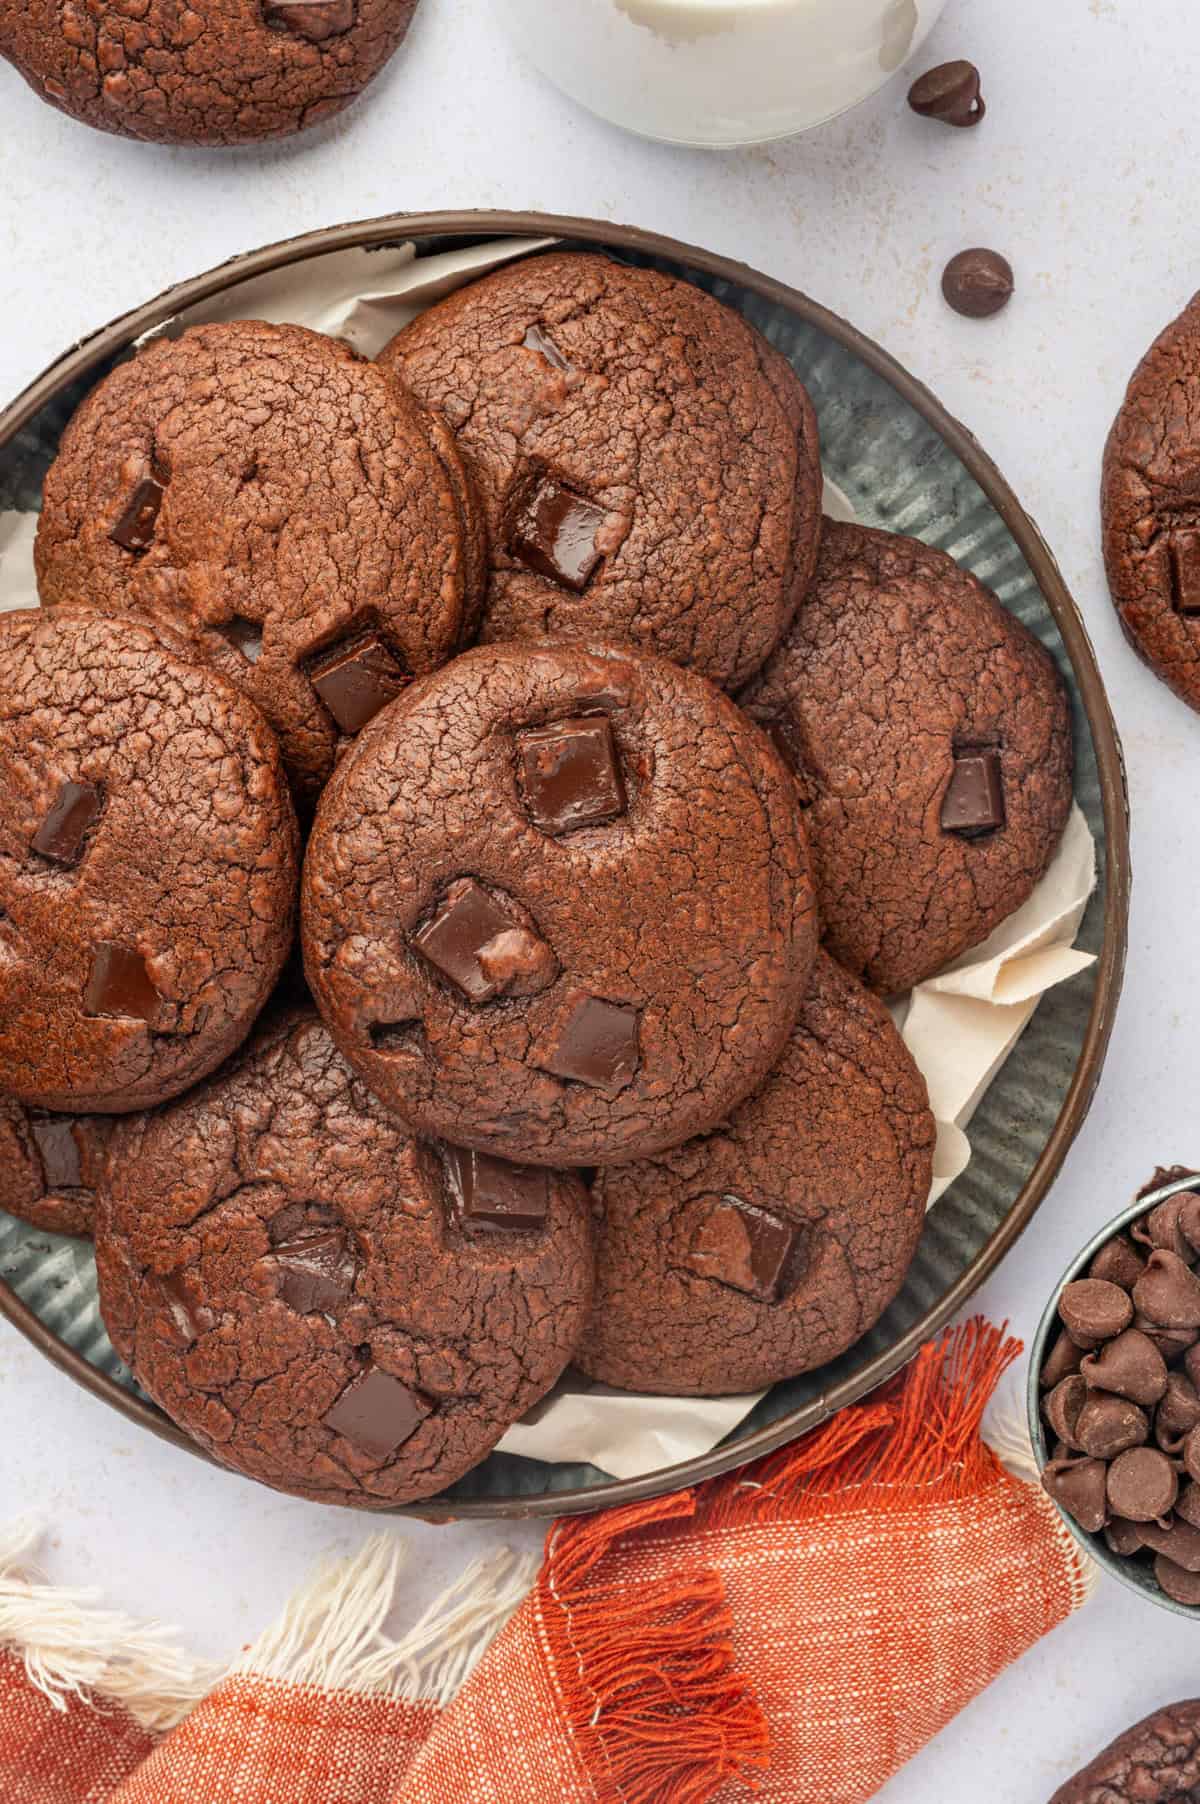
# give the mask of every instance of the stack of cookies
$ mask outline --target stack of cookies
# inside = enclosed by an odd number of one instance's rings
[[[299,1495],[377,1508],[429,1495],[463,1475],[571,1364],[609,1385],[684,1396],[746,1392],[829,1362],[871,1328],[903,1282],[922,1228],[935,1136],[925,1088],[884,1003],[976,944],[1026,899],[1052,856],[1071,804],[1071,740],[1066,696],[1048,655],[984,588],[936,549],[823,519],[816,417],[791,367],[739,317],[685,282],[588,254],[561,253],[516,263],[433,306],[370,363],[318,333],[254,322],[204,326],[153,344],[112,372],[79,408],[46,481],[36,555],[42,609],[0,618],[0,1205],[44,1227],[95,1234],[104,1320],[143,1388],[197,1441],[232,1467]]]

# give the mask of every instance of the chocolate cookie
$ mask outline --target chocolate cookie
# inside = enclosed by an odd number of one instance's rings
[[[416,685],[360,737],[323,795],[302,884],[304,943],[310,987],[348,1061],[416,1131],[541,1164],[591,1165],[663,1149],[710,1125],[766,1075],[795,1022],[814,953],[816,926],[805,842],[792,783],[769,743],[708,681],[673,665],[610,647],[514,646],[478,648]]]
[[[1126,637],[1151,668],[1189,705],[1200,710],[1200,299],[1198,295],[1152,346],[1133,375],[1108,440],[1104,458],[1101,498],[1105,562],[1111,591]]]
[[[64,1112],[121,1113],[155,1105],[205,1076],[243,1040],[283,966],[292,932],[297,874],[297,829],[275,740],[259,714],[230,684],[180,656],[150,626],[88,614],[28,611],[0,615],[0,1071],[6,1092],[28,1105]]]
[[[1046,651],[978,582],[943,553],[912,539],[827,521],[816,579],[785,642],[740,698],[748,712],[770,730],[797,777],[813,852],[823,933],[829,949],[847,968],[884,994],[904,991],[980,942],[1027,898],[1055,852],[1072,802],[1072,741],[1066,691]]]
[[[424,402],[448,421],[477,471],[491,529],[493,567],[482,635],[492,641],[538,637],[623,639],[701,671],[723,686],[737,686],[759,667],[783,633],[811,576],[820,528],[821,476],[815,414],[791,366],[737,315],[694,286],[591,254],[561,253],[528,260],[489,275],[422,314],[386,347],[380,358]]]
[[[95,1203],[112,1125],[110,1117],[53,1115],[43,1111],[28,1110],[11,1100],[0,1097],[0,1208],[39,1229],[67,1235],[91,1236]]]
[[[42,98],[85,124],[134,139],[184,145],[232,145],[285,136],[328,119],[348,105],[379,72],[403,39],[416,7],[416,0],[207,0],[198,11],[162,0],[96,0],[89,5],[76,0],[0,0],[0,50]]]
[[[279,1489],[328,1502],[382,1508],[432,1494],[462,1476],[556,1380],[574,1348],[589,1304],[593,1276],[592,1219],[580,1180],[416,1142],[350,1073],[315,1016],[293,1015],[266,1026],[234,1064],[172,1107],[118,1128],[96,1226],[101,1309],[114,1344],[151,1397],[221,1462]]]
[[[1200,1701],[1190,1700],[1163,1707],[1126,1732],[1055,1793],[1049,1804],[1185,1804],[1200,1792]]]
[[[593,1192],[605,1211],[593,1312],[574,1362],[590,1377],[624,1389],[686,1396],[749,1392],[828,1362],[869,1331],[899,1289],[916,1250],[930,1189],[935,1129],[924,1082],[883,1005],[822,953],[795,1032],[767,1082],[715,1129],[662,1156],[600,1171]]]
[[[76,412],[46,482],[35,554],[41,601],[119,611],[136,608],[186,630],[195,651],[243,688],[277,729],[298,794],[311,799],[329,774],[337,747],[411,680],[451,658],[475,624],[481,575],[480,522],[452,441],[415,408],[392,377],[331,338],[296,327],[236,322],[192,328],[177,340],[158,340],[108,376]]]

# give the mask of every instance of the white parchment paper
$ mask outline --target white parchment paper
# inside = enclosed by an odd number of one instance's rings
[[[1028,901],[980,946],[896,1005],[897,1022],[927,1083],[938,1132],[930,1207],[970,1162],[970,1117],[1046,991],[1094,962],[1073,943],[1095,883],[1095,846],[1085,820],[1075,806],[1057,856]],[[396,331],[427,306],[490,269],[553,245],[553,239],[505,239],[450,253],[418,257],[415,244],[334,252],[249,280],[157,327],[143,338],[174,336],[191,324],[248,317],[304,325],[345,339],[362,354],[373,357]],[[498,1444],[503,1451],[548,1461],[588,1462],[618,1478],[632,1477],[701,1455],[732,1431],[763,1394],[706,1399],[643,1396],[612,1390],[570,1375]],[[0,512],[0,610],[38,605],[32,557],[36,515]],[[827,478],[824,506],[837,519],[856,518],[848,498]]]

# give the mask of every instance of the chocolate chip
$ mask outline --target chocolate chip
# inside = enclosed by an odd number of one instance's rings
[[[532,1231],[545,1227],[549,1209],[549,1182],[546,1170],[510,1164],[480,1152],[446,1146],[445,1157],[455,1215],[465,1228],[489,1231]]]
[[[125,508],[110,532],[110,538],[121,548],[134,553],[145,552],[153,542],[158,517],[164,495],[162,484],[150,477],[139,482]]]
[[[1164,1328],[1151,1322],[1148,1318],[1135,1312],[1133,1326],[1147,1335],[1161,1353],[1168,1366],[1179,1361],[1200,1337],[1200,1328]]]
[[[985,117],[986,107],[980,92],[981,76],[976,66],[967,60],[953,60],[929,70],[915,81],[909,91],[908,104],[919,116],[931,118],[955,127],[974,127]]]
[[[178,1344],[185,1348],[193,1345],[212,1318],[211,1312],[198,1299],[194,1292],[193,1282],[185,1270],[179,1270],[162,1277],[157,1281],[161,1297],[166,1306]]]
[[[614,1090],[629,1082],[638,1066],[638,1010],[627,1006],[612,1004],[580,990],[570,991],[552,1041],[538,1063],[539,1067],[558,1077],[599,1089]]]
[[[968,838],[978,837],[1003,827],[1006,822],[1000,751],[994,747],[963,747],[954,751],[953,769],[941,808],[942,830]]]
[[[235,614],[227,621],[218,624],[214,630],[253,665],[260,660],[263,640],[263,623]]]
[[[1193,1384],[1200,1392],[1200,1343],[1194,1342],[1190,1348],[1186,1351],[1183,1360],[1183,1366]]]
[[[1115,1518],[1106,1524],[1103,1533],[1110,1551],[1121,1557],[1130,1557],[1141,1551],[1143,1546],[1142,1533],[1142,1525],[1119,1518]]]
[[[1196,1527],[1200,1527],[1200,1484],[1190,1478],[1183,1485],[1176,1501],[1175,1510],[1176,1516]]]
[[[382,1461],[387,1459],[414,1434],[432,1409],[431,1403],[418,1392],[377,1367],[371,1367],[353,1380],[342,1392],[324,1418],[325,1425],[366,1454]]]
[[[1072,1443],[1091,1457],[1110,1459],[1123,1452],[1145,1444],[1149,1438],[1150,1426],[1148,1417],[1138,1405],[1118,1396],[1105,1394],[1089,1395],[1077,1413]]]
[[[691,1243],[686,1262],[689,1269],[700,1276],[720,1282],[763,1302],[774,1303],[779,1300],[798,1245],[799,1233],[795,1225],[729,1194],[721,1199],[700,1224]]]
[[[161,999],[149,976],[143,955],[137,950],[113,943],[101,943],[94,950],[92,967],[84,995],[84,1011],[87,1016],[136,1019],[151,1025],[159,1018]]]
[[[1045,1466],[1042,1476],[1042,1484],[1048,1495],[1089,1533],[1099,1532],[1109,1517],[1106,1488],[1107,1468],[1102,1461],[1091,1459],[1071,1459],[1067,1460],[1053,1460]]]
[[[83,1188],[83,1180],[79,1147],[75,1137],[73,1120],[66,1117],[30,1115],[29,1130],[40,1159],[45,1189],[50,1192]]]
[[[1171,534],[1169,542],[1169,560],[1173,608],[1181,615],[1188,617],[1200,615],[1200,532],[1192,530],[1181,530]]]
[[[1065,1329],[1058,1337],[1043,1365],[1039,1382],[1043,1390],[1051,1389],[1065,1377],[1079,1370],[1084,1351],[1073,1341]]]
[[[1045,1418],[1057,1436],[1072,1449],[1081,1449],[1075,1431],[1076,1421],[1088,1397],[1088,1386],[1078,1373],[1063,1379],[1043,1400],[1042,1409]]]
[[[282,1301],[298,1314],[336,1315],[353,1294],[360,1263],[348,1229],[319,1217],[307,1218],[302,1210],[299,1222],[281,1233],[273,1222],[274,1259],[280,1275],[278,1293]]]
[[[1112,1513],[1132,1521],[1147,1524],[1165,1517],[1172,1508],[1178,1493],[1178,1478],[1173,1466],[1165,1454],[1155,1448],[1139,1447],[1120,1453],[1108,1467],[1107,1494]]]
[[[570,372],[571,365],[559,349],[545,332],[536,323],[528,329],[523,340],[524,347],[534,351],[540,355],[554,368],[562,372]]]
[[[1095,1279],[1081,1279],[1065,1285],[1059,1300],[1058,1311],[1073,1340],[1083,1347],[1092,1348],[1122,1332],[1132,1321],[1135,1307],[1128,1294],[1113,1283]]]
[[[1166,1557],[1178,1566],[1191,1573],[1200,1573],[1200,1531],[1193,1524],[1175,1519],[1165,1526],[1157,1522],[1143,1524],[1142,1529],[1143,1545]]]
[[[1139,1313],[1160,1327],[1169,1329],[1200,1327],[1200,1279],[1176,1253],[1157,1247],[1151,1252],[1145,1271],[1134,1287],[1133,1299]]]
[[[583,827],[608,821],[625,812],[626,799],[611,725],[607,717],[600,715],[566,720],[520,733],[517,737],[522,792],[532,823],[549,835],[557,836]]]
[[[321,42],[331,37],[344,34],[353,27],[355,14],[354,0],[264,0],[264,16],[268,25],[292,29],[310,41]]]
[[[505,946],[512,950],[512,942],[504,938],[520,926],[474,879],[464,878],[452,884],[430,920],[414,935],[414,945],[427,960],[472,1001],[480,1005],[496,998],[513,978],[527,977],[538,961],[534,950],[521,942],[522,957],[505,959]]]
[[[1142,1405],[1156,1404],[1166,1392],[1167,1369],[1161,1354],[1144,1333],[1131,1328],[1102,1346],[1099,1352],[1086,1355],[1081,1362],[1081,1373],[1093,1388],[1125,1397]]]
[[[604,555],[595,542],[606,517],[604,510],[576,494],[550,477],[545,477],[528,492],[512,518],[508,544],[514,558],[542,576],[577,593],[583,592]]]
[[[1200,1428],[1191,1430],[1184,1442],[1182,1450],[1183,1464],[1188,1476],[1193,1480],[1200,1484]]]
[[[377,634],[367,633],[337,644],[310,660],[308,667],[310,682],[343,734],[354,735],[400,694],[409,679],[389,648]]]
[[[1147,1247],[1169,1250],[1188,1260],[1193,1256],[1193,1250],[1184,1233],[1182,1224],[1185,1205],[1189,1200],[1196,1201],[1189,1193],[1181,1193],[1159,1204],[1147,1215],[1135,1223],[1131,1231],[1134,1239]]]
[[[943,295],[951,308],[963,316],[979,319],[994,316],[1007,305],[1014,291],[1014,277],[1011,265],[1002,255],[989,249],[978,247],[959,252],[946,266],[942,280]]]
[[[1200,1574],[1190,1573],[1160,1553],[1154,1561],[1154,1575],[1162,1591],[1174,1601],[1191,1606],[1200,1605]]]
[[[104,801],[102,789],[92,783],[68,781],[60,786],[55,799],[30,843],[34,853],[64,868],[74,868],[81,861],[92,833],[103,812]]]
[[[1163,1445],[1165,1435],[1181,1445],[1183,1437],[1200,1424],[1200,1396],[1192,1382],[1183,1372],[1172,1372],[1168,1374],[1167,1390],[1157,1409],[1155,1420],[1156,1436]],[[1178,1445],[1168,1450],[1179,1451]]]
[[[1123,1235],[1118,1235],[1105,1244],[1094,1257],[1088,1269],[1088,1277],[1117,1284],[1123,1289],[1130,1291],[1144,1270],[1144,1261],[1131,1242]]]

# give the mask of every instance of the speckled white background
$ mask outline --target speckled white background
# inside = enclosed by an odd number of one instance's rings
[[[982,65],[990,114],[979,132],[944,131],[907,113],[902,77],[853,116],[783,147],[715,155],[667,150],[626,138],[580,114],[517,65],[496,32],[486,0],[426,0],[408,48],[351,117],[284,149],[216,154],[156,150],[94,135],[41,106],[8,69],[0,70],[0,393],[7,399],[75,338],[174,281],[260,243],[350,217],[409,207],[524,206],[637,222],[745,259],[802,287],[882,341],[977,432],[1046,532],[1091,629],[1124,737],[1133,799],[1137,887],[1125,1000],[1098,1103],[1036,1223],[982,1295],[983,1306],[1029,1335],[1058,1272],[1092,1230],[1120,1207],[1158,1161],[1200,1161],[1194,1053],[1200,1008],[1195,779],[1200,723],[1150,678],[1125,647],[1110,611],[1099,559],[1096,495],[1102,441],[1134,361],[1200,282],[1195,97],[1200,85],[1200,18],[1189,0],[953,0],[921,62],[967,53]],[[0,1519],[34,1506],[53,1527],[46,1562],[64,1580],[96,1579],[120,1605],[178,1621],[201,1650],[225,1656],[259,1629],[322,1550],[354,1547],[373,1525],[350,1515],[280,1499],[159,1445],[71,1386],[9,1329],[0,1325]],[[1003,1677],[885,1790],[885,1803],[1041,1804],[1061,1780],[1122,1726],[1167,1699],[1195,1693],[1200,1631],[1108,1584],[1089,1608]],[[988,241],[1012,257],[1021,291],[1005,316],[983,325],[956,320],[942,307],[936,276],[949,253]],[[500,1531],[411,1528],[414,1605]]]

